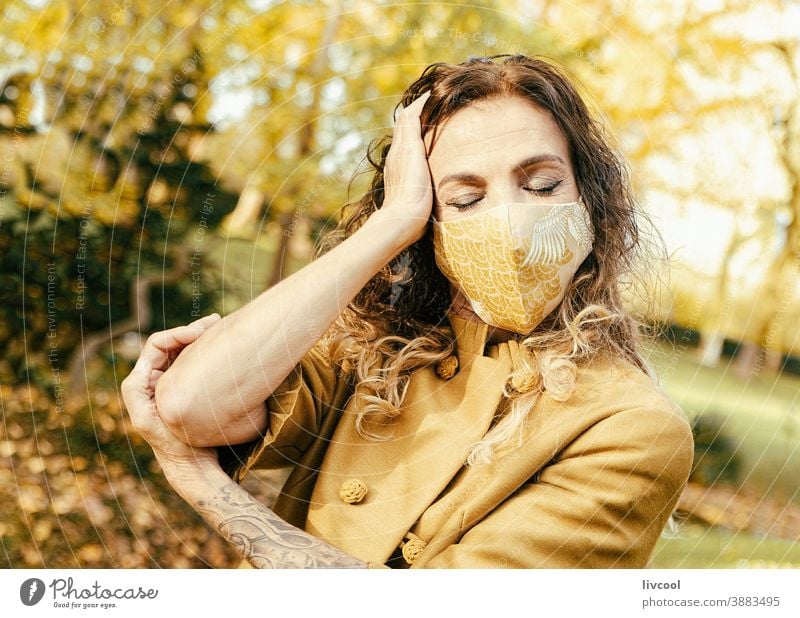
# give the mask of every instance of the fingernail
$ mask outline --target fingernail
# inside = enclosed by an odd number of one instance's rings
[[[218,320],[220,317],[219,313],[216,312],[197,319],[187,324],[186,327],[193,328],[205,328],[206,324],[217,320],[212,320],[215,316]]]

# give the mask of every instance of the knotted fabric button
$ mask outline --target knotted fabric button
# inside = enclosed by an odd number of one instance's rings
[[[403,557],[408,564],[413,564],[417,559],[419,555],[425,548],[427,544],[424,540],[409,532],[406,536],[410,539],[404,543],[402,547],[402,553]]]
[[[523,348],[518,341],[512,339],[507,342],[508,350],[512,363],[512,367],[514,374],[510,380],[510,385],[512,389],[519,393],[526,393],[532,391],[539,383],[539,376],[535,375],[533,370],[537,365],[535,357],[533,353]]]
[[[439,377],[445,380],[449,379],[455,375],[458,365],[458,359],[456,355],[451,355],[438,362],[436,370]]]
[[[532,390],[536,386],[537,380],[532,374],[528,373],[524,375],[516,375],[511,378],[510,382],[513,389],[520,393],[526,393]]]
[[[365,497],[367,493],[367,486],[361,479],[347,479],[341,486],[339,492],[340,499],[349,504],[355,504],[361,502]]]

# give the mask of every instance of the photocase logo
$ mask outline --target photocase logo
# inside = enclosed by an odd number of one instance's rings
[[[45,585],[43,581],[37,578],[30,578],[23,582],[20,588],[20,598],[23,604],[27,606],[32,606],[37,604],[43,598],[45,591]]]
[[[121,587],[109,588],[101,585],[96,579],[91,585],[84,587],[76,583],[72,577],[65,578],[55,578],[46,586],[42,580],[37,578],[31,578],[24,581],[20,587],[20,601],[27,606],[33,606],[41,601],[48,587],[52,590],[53,598],[53,608],[87,609],[95,608],[106,609],[117,607],[120,601],[141,600],[152,600],[158,597],[159,592],[158,588],[128,587]]]

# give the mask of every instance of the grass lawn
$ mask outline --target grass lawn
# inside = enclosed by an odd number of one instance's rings
[[[716,454],[719,460],[711,469],[717,472],[724,468],[722,475],[729,484],[774,500],[800,503],[800,378],[789,374],[755,376],[747,380],[738,379],[729,368],[730,358],[724,358],[720,366],[715,368],[701,366],[695,360],[691,350],[681,353],[667,343],[661,343],[651,348],[650,359],[657,369],[663,388],[693,421],[700,417],[720,447]],[[719,568],[800,567],[800,543],[684,522],[676,537],[660,539],[651,563],[654,568]]]
[[[711,528],[697,524],[683,523],[676,537],[660,540],[652,558],[651,567],[660,569],[679,568],[800,568],[800,544],[787,540],[762,537],[740,532],[734,532],[719,528]]]
[[[800,377],[788,374],[756,376],[744,381],[732,374],[727,364],[731,360],[724,357],[721,366],[714,368],[701,366],[695,361],[691,352],[677,353],[666,343],[651,349],[650,359],[655,366],[664,389],[692,420],[703,418],[708,433],[718,446],[717,458],[727,465],[725,481],[780,501],[800,503]]]

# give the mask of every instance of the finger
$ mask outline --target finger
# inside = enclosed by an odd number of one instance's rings
[[[426,91],[418,97],[404,109],[401,105],[397,115],[398,124],[401,124],[403,120],[412,120],[419,117],[426,101],[428,100],[431,94],[431,91]]]
[[[184,337],[188,333],[207,330],[212,324],[221,319],[218,313],[214,313],[203,317],[188,324],[157,332],[152,334],[148,340],[158,347],[163,349],[170,344],[178,336]]]
[[[432,90],[427,90],[420,94],[409,106],[409,108],[414,107],[418,114],[420,113],[425,104],[432,94]]]
[[[212,325],[221,319],[219,315],[215,313],[195,321],[187,325],[177,327],[167,330],[154,333],[147,339],[142,354],[151,359],[153,366],[157,367],[168,359],[171,352],[177,352],[197,339]]]
[[[411,102],[408,107],[404,107],[400,106],[395,119],[396,126],[401,129],[409,127],[413,127],[415,123],[419,125],[419,117],[426,102],[430,97],[432,91],[428,90],[422,94]]]
[[[145,343],[140,355],[140,359],[146,359],[152,367],[165,370],[182,349],[194,341],[204,332],[202,328],[196,328],[189,326],[182,326],[168,331],[162,331],[152,334]]]
[[[148,387],[154,390],[157,383],[160,378],[165,372],[157,369],[153,369],[150,373],[148,380]]]
[[[416,99],[406,108],[401,110],[397,118],[393,141],[403,141],[407,139],[421,141],[421,132],[420,115],[423,107],[430,95],[430,91],[428,91]]]
[[[135,377],[135,380],[140,380],[144,383],[152,370],[152,364],[147,357],[140,355],[133,368],[130,375]]]
[[[219,313],[214,312],[214,313],[208,315],[189,323],[187,326],[195,326],[193,325],[202,326],[207,328],[217,321],[221,319],[221,317]]]
[[[182,326],[171,330],[154,333],[148,338],[143,347],[139,358],[147,360],[151,366],[165,370],[181,349],[198,338],[204,330],[187,326]]]
[[[134,398],[146,392],[148,385],[152,368],[150,361],[147,357],[140,356],[136,363],[129,374],[123,381],[120,388],[127,405]]]
[[[402,103],[399,104],[395,114],[395,118],[399,117],[400,114],[408,110],[412,110],[419,114],[425,103],[431,95],[431,91],[429,90],[423,92],[406,107],[403,106]]]

